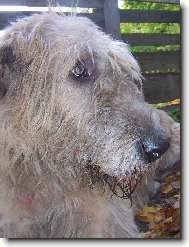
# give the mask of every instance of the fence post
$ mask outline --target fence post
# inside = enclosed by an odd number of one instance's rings
[[[120,16],[118,6],[118,0],[103,0],[104,4],[104,10],[105,22],[106,32],[110,34],[115,38],[117,39],[121,39],[120,28]]]

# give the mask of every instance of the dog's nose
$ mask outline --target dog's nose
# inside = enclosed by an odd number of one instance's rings
[[[170,145],[170,143],[168,139],[160,139],[158,140],[147,140],[143,141],[142,146],[142,148],[144,152],[146,160],[150,163],[161,157],[168,149]]]

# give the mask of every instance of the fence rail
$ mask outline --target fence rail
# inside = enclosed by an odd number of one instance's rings
[[[115,9],[115,3],[112,7],[112,5],[106,5],[104,12],[101,10],[94,11],[94,13],[80,13],[79,15],[87,17],[91,19],[98,25],[104,29],[108,30],[108,33],[113,34],[116,38],[120,38],[120,22],[123,23],[176,23],[180,23],[181,16],[180,15],[180,11],[171,11],[155,10],[157,11],[149,10],[127,10],[111,11],[113,7],[114,10]],[[12,12],[1,12],[0,19],[0,27],[1,29],[7,26],[10,21],[23,16],[31,15],[33,12],[28,11],[22,12],[14,11],[10,11]],[[112,12],[111,15],[108,13]]]
[[[79,7],[85,8],[102,8],[104,7],[103,0],[62,0],[58,0],[59,5],[61,6],[70,7],[78,5],[79,2]],[[6,0],[6,3],[4,0],[0,0],[0,5],[6,5],[15,6],[13,5],[22,6],[32,6],[36,7],[43,6],[48,6],[48,1],[46,0],[15,0],[17,1],[11,0]],[[178,0],[140,0],[140,2],[155,2],[159,3],[176,4],[180,5],[180,1]],[[135,0],[129,0],[132,1],[137,1]],[[56,1],[53,2],[56,3]]]
[[[169,51],[167,52],[142,52],[136,53],[134,54],[137,59],[138,60],[144,74],[145,73],[146,75],[147,72],[160,73],[165,73],[167,72],[180,73],[181,60],[180,57],[180,51]]]
[[[157,10],[120,10],[120,16],[121,22],[132,23],[180,23],[180,13],[179,11],[175,11]]]
[[[133,33],[131,34],[122,34],[122,39],[124,42],[129,44],[133,46],[158,46],[175,45],[180,45],[180,35],[178,34],[157,34],[152,33],[144,34],[137,33]]]
[[[56,6],[57,1],[59,5],[63,7],[76,7],[76,6],[84,8],[103,8],[104,6],[103,1],[101,0],[63,0],[54,1],[56,0],[50,2]],[[39,7],[45,7],[49,5],[48,0],[5,0],[0,0],[0,5],[11,6],[22,6]]]
[[[180,78],[180,74],[174,73],[165,73],[161,74],[157,73],[159,74],[146,74],[144,75],[145,81],[144,79],[143,85],[144,95],[148,102],[152,103],[167,102],[172,100],[176,98],[180,98],[181,89]]]
[[[80,13],[79,15],[87,17],[91,19],[99,26],[114,37],[118,39],[121,39],[132,46],[157,46],[176,45],[180,45],[180,35],[176,34],[146,33],[140,33],[120,34],[120,23],[181,23],[181,15],[180,11],[156,10],[126,10],[118,9],[118,0],[58,0],[59,5],[62,7],[72,7],[93,8],[93,13]],[[142,72],[145,78],[144,83],[144,94],[146,98],[150,103],[154,103],[168,101],[180,97],[180,66],[181,60],[179,51],[171,52],[156,52],[155,53],[149,52],[142,52],[134,54],[141,66]],[[31,8],[28,8],[29,11],[25,11],[19,12],[20,11],[1,12],[1,5],[18,6],[41,7],[48,7],[48,0],[5,0],[0,0],[0,30],[7,26],[8,26],[10,21],[13,21],[19,17],[27,16],[32,14]],[[161,2],[173,4],[179,4],[179,0],[143,0],[146,2]],[[50,0],[52,4],[54,2],[54,6],[56,6],[56,0]]]

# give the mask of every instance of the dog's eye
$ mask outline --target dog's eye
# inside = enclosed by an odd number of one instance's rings
[[[85,66],[84,64],[80,63],[79,63],[73,68],[72,73],[72,74],[78,78],[85,78],[89,76],[90,76],[90,74],[88,70]]]
[[[7,91],[4,85],[0,83],[0,99],[4,97],[3,96],[7,93],[5,92]]]

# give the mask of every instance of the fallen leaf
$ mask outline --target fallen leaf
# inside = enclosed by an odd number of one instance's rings
[[[168,218],[163,222],[165,223],[169,223],[173,221],[173,219],[174,218],[170,217]]]
[[[181,208],[180,207],[180,201],[178,201],[174,203],[173,206],[175,209]]]
[[[161,220],[162,222],[164,218],[162,214],[157,214],[155,217],[154,221],[156,224],[161,222]]]
[[[149,213],[150,211],[150,213],[154,213],[160,210],[160,208],[158,207],[152,207],[144,206],[143,210],[141,210],[145,213]]]
[[[141,237],[146,238],[180,238],[180,172],[179,167],[178,169],[172,170],[165,176],[162,177],[162,180],[160,180],[160,185],[161,185],[156,194],[156,197],[150,202],[152,206],[145,205],[142,210],[140,210],[136,216],[141,221],[145,222],[148,228],[146,232],[142,232]]]
[[[172,186],[170,185],[165,185],[161,187],[161,192],[165,194],[170,192],[172,190]]]
[[[174,195],[174,199],[175,198],[179,200],[180,200],[180,194],[176,194],[178,195]]]
[[[180,104],[180,99],[176,99],[170,102],[170,103],[174,105]]]

